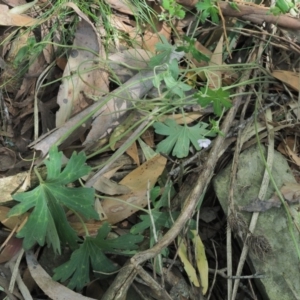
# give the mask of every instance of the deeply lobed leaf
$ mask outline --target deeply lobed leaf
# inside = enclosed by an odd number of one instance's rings
[[[11,209],[8,216],[15,216],[24,213],[32,208],[34,208],[26,223],[17,235],[17,237],[24,238],[23,246],[26,250],[32,247],[36,243],[42,246],[47,242],[48,246],[52,246],[54,252],[61,253],[61,247],[60,243],[65,244],[67,242],[72,249],[77,248],[77,235],[68,222],[65,214],[64,207],[77,213],[88,219],[100,219],[97,213],[94,209],[94,189],[90,188],[71,188],[64,186],[85,175],[90,171],[90,167],[85,165],[86,156],[82,153],[74,153],[61,173],[62,164],[61,161],[62,153],[57,151],[57,147],[52,147],[49,153],[49,158],[45,162],[47,169],[47,177],[45,181],[40,182],[40,185],[31,191],[13,195],[13,198],[20,203]]]
[[[187,156],[189,152],[190,141],[196,149],[196,150],[200,150],[198,140],[208,136],[214,136],[214,133],[206,129],[209,124],[199,122],[199,123],[193,126],[189,127],[185,125],[183,126],[179,125],[172,119],[167,119],[164,123],[158,122],[154,123],[155,132],[159,134],[167,136],[168,137],[157,145],[157,152],[168,154],[172,151],[172,155],[177,157],[182,158]]]
[[[107,239],[107,236],[111,228],[106,221],[100,229],[99,229],[96,237],[87,237],[77,251],[74,251],[69,261],[54,270],[55,273],[52,279],[57,280],[64,281],[70,278],[68,287],[72,289],[81,290],[90,280],[90,269],[104,273],[110,273],[116,271],[118,268],[102,251],[115,252],[118,250],[126,249],[125,255],[128,250],[138,249],[136,244],[143,240],[143,236],[137,236],[129,234],[113,239]]]

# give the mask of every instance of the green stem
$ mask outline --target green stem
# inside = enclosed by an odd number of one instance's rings
[[[39,172],[38,171],[37,167],[38,166],[34,167],[34,171],[41,185],[43,183],[44,181],[41,176]]]
[[[90,236],[90,235],[86,226],[82,218],[81,217],[76,211],[72,210],[71,210],[78,218],[80,222],[81,223],[83,228],[85,232],[86,237]]]

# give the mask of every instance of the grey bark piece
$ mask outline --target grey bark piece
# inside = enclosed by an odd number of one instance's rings
[[[256,235],[264,235],[268,240],[272,248],[272,255],[265,257],[263,261],[255,257],[250,251],[249,258],[249,262],[253,273],[263,273],[266,277],[262,279],[257,279],[256,282],[261,292],[265,299],[276,300],[289,300],[296,299],[293,293],[294,291],[300,298],[300,266],[295,247],[288,229],[287,217],[283,206],[279,208],[273,208],[259,215],[258,221],[255,232]],[[240,206],[245,206],[257,198],[262,180],[265,167],[259,152],[258,145],[244,151],[239,157],[236,185],[234,189],[234,195],[235,207]],[[231,163],[217,175],[213,182],[215,191],[223,209],[227,215],[228,205],[229,183],[231,173]],[[280,189],[285,182],[296,182],[288,165],[285,159],[279,152],[275,151],[272,172],[273,176],[278,187]],[[270,182],[266,196],[266,201],[272,196],[275,190]],[[249,224],[252,213],[241,211],[240,212]],[[299,245],[300,239],[299,234],[295,231],[296,238]],[[264,147],[264,154],[266,157],[266,150]]]

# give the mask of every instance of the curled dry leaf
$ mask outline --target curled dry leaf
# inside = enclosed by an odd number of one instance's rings
[[[9,9],[7,5],[0,5],[0,25],[7,26],[19,26],[24,27],[33,26],[37,24],[38,24],[39,20],[34,19],[25,15],[15,14],[17,13],[12,13]]]
[[[289,182],[290,183],[284,183],[284,185],[281,189],[281,192],[284,197],[290,204],[295,203],[299,203],[300,201],[300,184],[296,183],[293,183]]]
[[[300,158],[294,150],[296,143],[296,142],[294,137],[287,137],[283,142],[282,141],[278,147],[278,151],[287,156],[298,166],[300,166]]]

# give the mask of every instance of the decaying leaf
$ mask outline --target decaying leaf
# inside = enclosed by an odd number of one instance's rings
[[[120,195],[125,194],[130,192],[130,189],[127,187],[123,185],[117,183],[103,176],[99,178],[93,186],[96,189],[101,192],[106,194],[107,195]]]
[[[79,112],[89,105],[89,104],[83,93],[95,96],[101,96],[108,92],[108,76],[107,72],[101,69],[99,65],[95,64],[95,61],[99,59],[97,55],[103,56],[104,50],[102,45],[98,43],[97,34],[87,21],[81,20],[78,25],[73,44],[73,48],[64,71],[62,83],[58,94],[57,101],[60,106],[60,108],[56,115],[56,126],[59,127],[63,125],[70,117]]]
[[[253,201],[249,204],[245,206],[239,206],[239,209],[243,211],[254,212],[264,212],[274,207],[280,207],[281,205],[280,199],[276,196],[273,197],[266,201],[263,201],[259,199],[257,199]]]
[[[25,213],[19,216],[7,217],[8,211],[9,213],[10,208],[3,206],[1,206],[0,213],[0,222],[6,227],[12,230],[14,230],[23,223],[28,216],[30,214],[26,213]],[[18,228],[17,233],[19,230]]]
[[[292,183],[291,182],[287,183],[284,183],[284,185],[280,190],[284,197],[286,201],[287,201],[291,204],[300,203],[300,184],[296,183]]]
[[[168,26],[167,22],[159,21],[157,17],[153,17],[153,25],[147,23],[147,27],[143,35],[143,43],[142,48],[150,51],[154,53],[156,48],[157,42],[158,44],[161,40],[161,36],[165,37],[167,41],[169,41],[171,36],[171,28]],[[153,6],[153,10],[155,10],[158,14],[162,13],[162,7],[158,4],[155,3]]]
[[[208,274],[209,274],[209,270],[208,263],[205,252],[205,248],[203,244],[199,235],[196,230],[191,230],[191,231],[194,236],[192,240],[195,248],[195,257],[198,271],[200,275],[200,282],[202,289],[203,296],[207,293],[209,281]]]
[[[299,91],[299,85],[300,87],[299,81],[300,83],[299,74],[300,73],[297,73],[285,70],[276,70],[272,72],[272,75],[277,79],[281,81],[291,88],[295,90],[295,91]]]
[[[8,261],[13,258],[13,256],[17,254],[22,248],[22,240],[12,236],[6,243],[5,245],[3,244],[1,248],[0,258],[0,262],[1,264]]]
[[[209,62],[209,66],[220,66],[220,70],[215,70],[212,72],[208,72],[206,73],[207,81],[207,86],[211,88],[212,89],[218,89],[222,87],[222,74],[221,67],[223,60],[222,55],[223,57],[223,34],[220,38],[218,43],[213,53]]]
[[[245,206],[240,206],[239,209],[250,212],[263,212],[275,207],[277,208],[281,206],[281,201],[276,193],[271,197],[271,198],[266,201],[263,201],[259,199],[257,199],[253,201],[249,204]],[[284,183],[284,184],[280,190],[284,198],[288,203],[289,204],[295,204],[300,203],[300,184],[288,182],[289,183]]]
[[[300,166],[300,158],[294,150],[297,143],[294,137],[287,137],[286,139],[279,144],[278,149],[281,153],[287,156],[298,166]]]
[[[184,266],[184,268],[190,280],[194,285],[194,286],[199,287],[200,285],[197,276],[195,268],[192,265],[188,259],[187,254],[187,247],[184,242],[184,241],[179,238],[178,241],[178,254]]]
[[[158,178],[162,173],[165,167],[166,162],[166,158],[160,155],[156,155],[156,156],[128,174],[123,180],[121,180],[120,184],[124,185],[131,189],[131,193],[117,197],[117,199],[106,199],[102,202],[102,206],[107,216],[107,220],[110,224],[114,224],[121,221],[125,219],[137,211],[147,205],[147,190],[152,188],[156,183]]]

